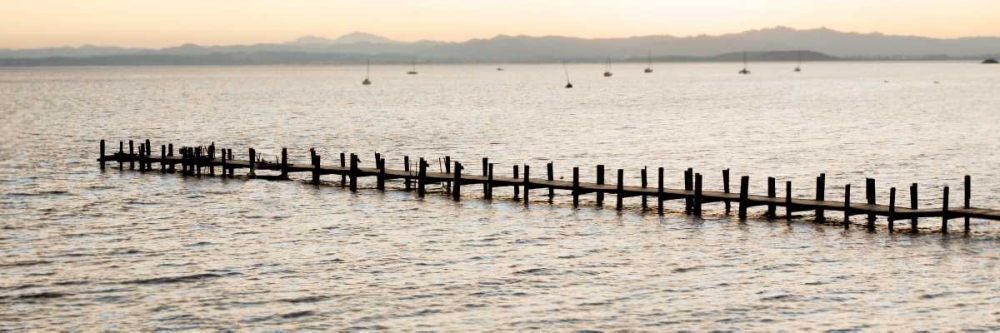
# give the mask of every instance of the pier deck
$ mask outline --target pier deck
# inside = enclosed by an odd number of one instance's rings
[[[148,140],[140,145],[138,155],[134,150],[133,142],[129,140],[129,153],[124,152],[124,142],[119,143],[119,152],[106,156],[103,139],[99,161],[102,168],[108,163],[118,163],[120,170],[127,163],[132,171],[138,163],[140,171],[155,171],[153,164],[158,164],[160,173],[175,172],[177,165],[181,165],[181,173],[188,175],[200,175],[203,169],[208,169],[207,174],[215,174],[215,167],[225,176],[233,176],[235,169],[249,169],[248,176],[255,177],[257,171],[267,170],[281,173],[268,178],[286,179],[289,173],[309,173],[314,184],[318,184],[321,175],[339,175],[343,184],[357,191],[357,178],[376,177],[379,190],[385,190],[385,180],[403,180],[407,190],[415,188],[419,195],[424,196],[426,184],[446,184],[454,200],[461,200],[462,186],[481,184],[484,198],[492,200],[493,188],[513,186],[515,199],[522,190],[524,203],[529,204],[529,190],[546,189],[550,202],[556,190],[571,192],[574,206],[579,206],[579,196],[594,193],[597,197],[597,205],[603,205],[604,195],[615,195],[617,209],[623,209],[622,198],[642,197],[643,208],[647,208],[647,199],[651,199],[661,215],[664,201],[685,200],[685,212],[695,215],[701,215],[703,204],[717,202],[725,203],[726,214],[730,214],[731,204],[739,205],[739,218],[746,218],[748,207],[768,206],[767,217],[777,217],[778,206],[784,208],[785,217],[790,219],[795,212],[815,212],[815,220],[824,221],[826,212],[833,211],[842,213],[844,226],[849,228],[851,215],[868,215],[867,227],[874,230],[876,216],[882,216],[888,220],[890,233],[894,231],[894,221],[909,220],[912,232],[917,230],[918,218],[941,218],[941,232],[948,232],[948,220],[963,217],[965,233],[970,231],[969,218],[1000,221],[1000,210],[971,207],[971,177],[965,176],[964,206],[948,207],[949,188],[944,188],[944,201],[940,208],[917,208],[917,183],[910,186],[910,207],[899,207],[895,201],[896,188],[890,189],[890,203],[886,205],[875,203],[875,179],[866,179],[865,202],[851,202],[850,185],[845,186],[844,201],[825,200],[825,175],[817,176],[816,199],[792,198],[791,182],[786,182],[786,197],[777,197],[774,178],[768,178],[767,195],[749,194],[749,176],[741,177],[739,191],[729,191],[729,170],[723,170],[724,191],[703,191],[701,176],[689,169],[685,173],[685,189],[663,188],[663,168],[658,168],[657,186],[647,186],[647,169],[642,170],[642,186],[624,186],[623,170],[617,170],[617,183],[609,184],[604,182],[604,166],[597,166],[597,182],[581,182],[579,176],[579,168],[574,168],[572,181],[554,180],[551,162],[547,166],[545,179],[529,177],[530,165],[523,166],[523,173],[519,178],[518,166],[514,166],[513,178],[493,175],[493,165],[483,158],[483,175],[462,174],[463,164],[445,157],[446,172],[427,172],[428,163],[420,158],[415,170],[410,170],[409,156],[404,170],[384,168],[385,160],[377,153],[375,167],[361,167],[357,155],[341,154],[338,165],[322,165],[320,157],[311,152],[311,163],[288,163],[287,150],[283,149],[280,163],[256,161],[255,152],[251,147],[248,160],[234,160],[231,149],[223,149],[219,155],[213,145],[206,149],[183,147],[177,157],[173,153],[173,145],[160,146],[161,155],[154,156]]]

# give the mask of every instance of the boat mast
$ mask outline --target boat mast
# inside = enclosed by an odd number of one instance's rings
[[[568,84],[570,83],[570,79],[568,73],[568,69],[564,60],[562,63],[564,68],[565,76]]]

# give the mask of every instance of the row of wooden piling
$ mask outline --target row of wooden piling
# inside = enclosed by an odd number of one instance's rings
[[[483,187],[483,198],[492,200],[494,187],[513,186],[514,197],[529,205],[530,189],[544,188],[548,190],[548,202],[553,203],[556,188],[552,161],[546,164],[546,179],[530,179],[530,165],[512,167],[513,181],[497,182],[494,178],[494,166],[487,157],[482,159],[482,176],[475,179],[463,177],[464,165],[446,156],[444,160],[444,173],[448,178],[428,178],[429,163],[423,158],[418,158],[416,174],[411,170],[409,156],[404,156],[404,170],[388,170],[382,155],[375,152],[375,171],[362,174],[359,157],[355,154],[340,153],[339,165],[342,172],[323,169],[321,157],[311,148],[309,167],[289,164],[287,148],[282,148],[280,160],[275,163],[258,161],[259,156],[253,148],[248,149],[249,161],[234,161],[232,149],[222,149],[219,155],[214,143],[206,147],[180,147],[180,159],[174,157],[174,144],[161,145],[160,158],[152,158],[150,140],[141,141],[136,155],[133,141],[128,141],[129,149],[126,155],[123,142],[119,142],[119,151],[112,155],[105,155],[105,143],[102,139],[100,165],[104,170],[106,161],[117,161],[120,171],[126,161],[133,171],[138,162],[140,171],[153,171],[152,162],[159,162],[161,173],[175,173],[175,164],[181,164],[181,173],[187,175],[201,175],[202,167],[208,167],[208,175],[215,175],[215,166],[221,167],[222,175],[232,177],[236,168],[249,168],[248,177],[256,177],[257,168],[279,171],[278,179],[288,179],[289,172],[311,172],[312,184],[319,184],[321,174],[340,173],[342,185],[349,185],[351,191],[358,191],[357,178],[365,176],[375,176],[377,190],[385,190],[385,180],[402,179],[406,190],[411,190],[414,181],[418,196],[425,197],[427,184],[440,183],[449,191],[454,200],[461,200],[463,185],[481,183]],[[790,220],[796,212],[813,211],[817,222],[826,221],[825,209],[820,207],[807,207],[793,203],[791,181],[785,182],[785,197],[783,202],[776,197],[776,181],[774,177],[767,177],[767,202],[749,200],[749,176],[741,176],[738,196],[730,192],[730,169],[722,170],[724,196],[706,197],[703,190],[703,176],[689,168],[684,171],[684,194],[669,194],[664,186],[664,168],[657,168],[656,209],[658,214],[664,214],[664,201],[684,199],[686,213],[701,217],[704,203],[723,202],[726,214],[730,214],[732,200],[739,202],[738,217],[746,220],[748,207],[767,206],[765,217],[777,218],[777,205],[785,206],[785,219]],[[605,192],[616,194],[615,208],[621,210],[624,206],[623,200],[630,196],[641,196],[642,210],[648,209],[647,196],[654,195],[649,191],[638,194],[626,192],[623,169],[617,169],[617,181],[612,191],[605,182],[605,165],[597,165],[595,183],[585,184],[580,182],[580,168],[574,166],[571,191],[573,207],[579,207],[580,195],[595,193],[597,207],[603,206]],[[851,184],[844,185],[843,227],[850,227],[850,216],[867,215],[866,228],[874,231],[877,214],[887,216],[889,232],[894,232],[895,222],[907,218],[897,216],[896,188],[890,188],[888,212],[884,214],[877,213],[875,178],[867,178],[865,187],[867,210],[851,207]],[[948,233],[948,220],[964,216],[964,231],[970,232],[970,217],[966,214],[950,214],[948,205],[949,187],[944,187],[942,207],[940,211],[942,233]],[[825,203],[826,181],[825,173],[816,178],[815,203]],[[964,199],[964,210],[971,210],[971,176],[965,176]],[[910,187],[910,210],[918,210],[918,184],[913,182]],[[641,190],[648,190],[647,167],[640,170]],[[910,231],[918,232],[918,217],[911,216]]]

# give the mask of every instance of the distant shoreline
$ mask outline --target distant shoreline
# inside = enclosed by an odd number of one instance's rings
[[[470,59],[436,58],[414,59],[410,56],[394,54],[365,55],[361,54],[267,52],[265,53],[218,53],[206,55],[172,55],[168,54],[146,55],[120,55],[81,57],[11,58],[0,58],[0,67],[51,67],[156,66],[278,66],[282,65],[297,66],[360,66],[370,61],[374,65],[410,65],[415,62],[420,65],[496,65],[513,64],[604,63],[608,58],[582,57],[578,58],[556,59],[547,58],[504,61],[493,59]],[[889,57],[865,58],[835,57],[816,52],[806,51],[770,51],[766,52],[747,52],[747,61],[751,63],[786,62],[896,62],[933,61],[959,61],[980,62],[985,58],[977,57],[952,57],[940,55],[931,55],[920,57]],[[723,54],[709,57],[665,56],[651,58],[652,63],[737,63],[743,61],[743,52]],[[612,63],[645,63],[650,60],[644,57],[612,58]]]

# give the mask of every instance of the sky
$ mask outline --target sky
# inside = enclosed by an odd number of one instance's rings
[[[285,42],[306,35],[333,37],[356,31],[372,33],[403,41],[427,40],[460,41],[476,38],[490,38],[499,34],[516,35],[557,35],[590,38],[648,35],[670,35],[681,36],[733,33],[777,26],[807,29],[824,27],[836,30],[950,38],[969,36],[1000,36],[1000,0],[580,0],[378,0],[356,1],[324,0],[0,0],[0,48],[31,48],[82,45],[86,44],[157,48],[192,43],[203,45],[223,45]]]

